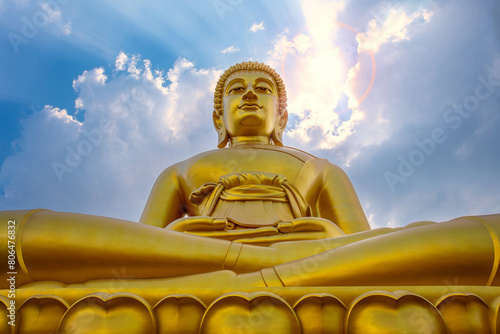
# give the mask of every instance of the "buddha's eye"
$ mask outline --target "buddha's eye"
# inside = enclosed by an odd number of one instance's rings
[[[255,90],[263,93],[272,93],[271,89],[270,89],[266,87],[260,86],[259,86],[255,88]]]
[[[244,91],[244,88],[242,87],[235,87],[231,89],[230,89],[228,93],[229,94],[238,93]]]

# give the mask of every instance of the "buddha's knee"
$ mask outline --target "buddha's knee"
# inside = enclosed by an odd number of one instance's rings
[[[455,221],[468,221],[472,222],[479,223],[487,230],[490,236],[493,247],[493,261],[492,270],[490,276],[488,280],[487,285],[497,286],[500,285],[500,272],[499,268],[500,264],[500,214],[494,214],[490,215],[472,216],[461,217],[454,220]]]
[[[0,250],[0,257],[3,263],[0,275],[1,279],[0,287],[3,288],[5,283],[9,277],[14,277],[16,286],[30,280],[27,279],[28,276],[23,264],[21,253],[21,244],[20,240],[24,224],[29,220],[31,216],[37,212],[42,211],[42,209],[35,209],[33,210],[18,210],[0,211],[0,243],[2,246]]]

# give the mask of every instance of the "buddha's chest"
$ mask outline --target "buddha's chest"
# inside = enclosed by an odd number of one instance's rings
[[[206,155],[186,166],[186,169],[182,175],[181,185],[186,193],[190,193],[202,185],[210,182],[217,183],[221,177],[232,173],[249,172],[262,172],[271,173],[284,176],[292,184],[305,162],[292,155],[283,152],[258,149],[234,149],[217,151],[212,154]]]

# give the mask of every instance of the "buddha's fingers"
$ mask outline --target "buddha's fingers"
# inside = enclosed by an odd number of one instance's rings
[[[275,243],[291,241],[297,241],[312,240],[323,239],[328,238],[324,232],[296,232],[298,233],[282,234],[275,235],[269,236],[265,236],[253,238],[248,238],[236,239],[232,241],[246,244],[262,246],[268,246]]]
[[[255,238],[262,237],[271,236],[279,234],[279,232],[276,228],[272,227],[260,227],[262,228],[250,229],[229,230],[225,231],[188,231],[188,233],[200,236],[222,239],[227,240],[233,240],[245,238]]]
[[[303,217],[305,218],[300,218],[278,224],[277,228],[281,233],[292,234],[299,232],[323,232],[324,234],[323,238],[328,238],[346,235],[337,225],[330,221],[325,219],[314,217]]]
[[[184,217],[176,220],[169,224],[165,229],[181,232],[202,231],[222,231],[226,228],[227,224],[226,219],[222,218],[217,218],[206,216],[198,216],[194,217]]]

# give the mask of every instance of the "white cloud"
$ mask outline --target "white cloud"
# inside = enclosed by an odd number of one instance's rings
[[[240,51],[241,50],[237,47],[233,46],[230,46],[226,48],[221,51],[222,54],[228,54]]]
[[[60,5],[53,1],[51,2],[40,2],[39,4],[41,8],[46,14],[48,17],[48,22],[54,25],[57,33],[61,33],[66,36],[70,34],[72,30],[71,21],[67,20],[65,21],[62,16],[62,11],[61,13]]]
[[[262,20],[259,24],[255,23],[249,28],[249,32],[250,31],[254,33],[260,30],[265,30],[264,23]]]
[[[71,22],[68,21],[67,23],[63,25],[62,29],[62,33],[67,36],[68,35],[72,32],[72,27]]]
[[[382,45],[389,42],[393,43],[403,40],[409,40],[408,29],[412,23],[419,21],[422,23],[428,22],[432,16],[433,12],[423,9],[422,9],[412,14],[407,13],[404,8],[394,8],[390,9],[387,9],[387,15],[384,21],[382,22],[376,18],[370,20],[368,25],[369,29],[364,33],[359,33],[356,39],[359,44],[359,50],[362,51],[370,50],[377,52]]]
[[[11,209],[10,204],[14,204],[14,208],[21,208],[25,209],[39,207],[35,202],[40,198],[51,198],[52,202],[57,201],[62,194],[58,194],[59,185],[51,167],[51,161],[56,158],[59,152],[64,152],[66,144],[76,140],[83,125],[68,114],[66,110],[46,105],[43,109],[22,120],[21,138],[14,143],[16,153],[6,158],[0,169],[0,179],[4,185],[5,198],[0,199],[2,207]]]
[[[115,63],[115,70],[119,71],[123,71],[125,69],[125,65],[128,61],[128,57],[122,50],[116,58]]]
[[[213,89],[220,73],[211,69],[197,69],[193,63],[181,58],[165,73],[152,70],[152,64],[147,60],[142,61],[138,55],[130,56],[120,53],[117,58],[117,70],[107,75],[102,67],[83,72],[72,84],[78,95],[75,104],[83,115],[83,121],[79,122],[65,110],[49,106],[23,119],[21,136],[16,145],[16,153],[5,160],[0,172],[0,179],[4,187],[5,197],[0,199],[0,207],[9,209],[42,207],[57,210],[83,212],[134,220],[138,220],[154,180],[164,168],[196,152],[216,147],[216,135],[211,123]]]
[[[79,75],[77,79],[73,80],[73,85],[72,85],[75,90],[82,88],[82,85],[86,84],[91,83],[91,85],[97,84],[100,86],[104,86],[107,79],[107,77],[104,73],[104,69],[101,67],[89,71],[85,71],[80,75]]]
[[[11,33],[18,35],[29,40],[37,35],[39,31],[45,30],[57,35],[62,35],[67,36],[71,34],[72,30],[72,22],[63,15],[67,2],[51,0],[45,1],[21,0],[0,0],[0,15],[2,15],[2,26],[9,29]]]
[[[80,98],[76,98],[78,99],[75,99],[75,109],[76,109],[75,113],[77,113],[82,109],[84,108],[83,102]]]
[[[46,112],[49,119],[52,118],[56,118],[60,120],[64,123],[67,124],[71,123],[75,123],[81,126],[81,123],[76,120],[73,116],[69,115],[68,114],[66,109],[61,109],[46,105],[43,110],[42,112]]]
[[[48,14],[48,18],[49,22],[60,21],[61,19],[61,11],[57,8],[51,7],[47,2],[44,2],[40,3],[41,8]]]
[[[300,33],[294,37],[290,40],[288,39],[289,31],[287,28],[283,33],[279,34],[273,42],[273,49],[268,52],[270,58],[266,61],[274,68],[279,68],[284,57],[288,54],[298,55],[302,55],[306,53],[313,45],[310,36],[305,34]]]

